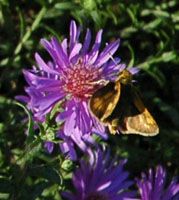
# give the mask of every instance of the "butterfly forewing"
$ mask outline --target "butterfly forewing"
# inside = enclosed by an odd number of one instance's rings
[[[115,108],[120,96],[120,83],[116,84],[116,82],[109,82],[108,84],[95,92],[91,98],[89,104],[90,108],[92,112],[97,118],[103,122],[108,116],[110,116],[114,109]]]

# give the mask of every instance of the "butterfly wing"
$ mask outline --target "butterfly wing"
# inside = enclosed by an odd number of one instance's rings
[[[132,100],[131,105],[129,105],[127,116],[126,117],[124,112],[124,115],[122,125],[121,127],[119,124],[120,130],[123,134],[137,134],[145,136],[154,136],[158,134],[159,132],[159,128],[156,122],[153,117],[143,103],[140,97],[140,95],[136,88],[133,86],[131,86],[131,96]],[[132,106],[136,108],[138,112],[137,114],[133,114],[132,110]]]
[[[156,122],[141,100],[140,95],[136,88],[132,85],[131,84],[125,85],[121,84],[121,90],[120,97],[113,111],[104,121],[107,125],[111,134],[115,134],[120,131],[121,133],[126,134],[137,134],[145,136],[153,136],[159,133],[159,129],[157,124]]]
[[[107,85],[101,88],[95,92],[92,96],[90,100],[89,105],[91,111],[100,121],[104,122],[105,119],[109,116],[110,116],[116,106],[117,102],[119,101],[120,95],[120,86],[121,86],[120,82],[109,82]]]

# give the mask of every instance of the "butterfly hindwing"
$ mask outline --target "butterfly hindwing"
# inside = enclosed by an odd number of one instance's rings
[[[126,117],[124,113],[123,123],[122,121],[123,127],[124,128],[125,126],[125,129],[121,129],[121,132],[124,134],[139,134],[145,136],[153,136],[159,133],[159,129],[157,124],[156,122],[148,110],[143,103],[140,97],[140,95],[136,88],[135,87],[131,85],[131,93],[132,103],[129,107],[127,116]],[[132,108],[133,107],[135,107],[138,111],[138,113],[134,114],[133,115]],[[129,114],[131,111],[131,115]]]

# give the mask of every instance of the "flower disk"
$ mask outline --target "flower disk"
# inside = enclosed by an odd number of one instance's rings
[[[95,89],[95,81],[99,80],[100,74],[99,70],[92,67],[86,66],[84,64],[82,61],[83,60],[79,60],[77,64],[74,65],[72,69],[68,70],[67,71],[66,77],[64,79],[64,89],[67,93],[71,94],[74,98],[78,98],[82,100],[85,99],[87,99],[94,93]]]

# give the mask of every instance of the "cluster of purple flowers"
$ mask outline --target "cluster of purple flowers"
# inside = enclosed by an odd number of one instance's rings
[[[149,169],[148,174],[142,173],[141,178],[136,180],[136,184],[138,188],[138,191],[130,190],[132,185],[134,186],[134,181],[129,180],[128,176],[129,176],[128,172],[124,170],[124,166],[127,160],[122,160],[118,163],[117,159],[111,160],[109,152],[102,151],[98,149],[98,150],[94,152],[89,154],[88,161],[80,160],[80,166],[73,174],[73,185],[75,189],[75,193],[68,192],[64,192],[63,195],[66,199],[71,200],[179,200],[179,181],[173,179],[167,186],[166,181],[167,181],[166,172],[162,166],[157,166],[156,170]]]
[[[99,200],[118,200],[135,196],[135,192],[129,191],[129,187],[134,183],[128,179],[128,173],[123,168],[126,161],[122,159],[120,163],[116,163],[116,160],[111,160],[109,152],[104,152],[99,149],[95,152],[89,152],[88,161],[80,160],[80,167],[74,172],[73,177],[73,184],[76,190],[74,194],[66,192],[62,194],[68,199],[73,200],[90,200],[94,199]]]
[[[141,179],[137,179],[137,186],[138,186],[141,198],[141,200],[178,200],[179,198],[179,183],[175,177],[168,186],[167,188],[166,184],[167,180],[166,179],[166,172],[162,166],[158,166],[157,165],[155,173],[151,168],[149,171],[147,176],[144,172],[143,174],[142,172]]]
[[[71,200],[179,200],[179,182],[177,179],[173,179],[167,186],[166,180],[167,178],[165,169],[161,166],[157,166],[156,170],[149,169],[148,174],[142,173],[141,178],[136,180],[135,182],[130,180],[128,172],[124,170],[124,166],[127,160],[121,160],[120,162],[115,159],[111,160],[109,152],[103,151],[99,149],[97,151],[89,152],[88,161],[80,159],[80,166],[73,174],[73,185],[75,189],[75,193],[68,192],[64,192],[63,195],[66,199]],[[139,191],[131,190],[131,186],[136,184]]]
[[[27,103],[27,107],[33,114],[33,119],[39,123],[45,123],[48,116],[52,112],[56,105],[60,105],[55,114],[55,123],[59,125],[55,135],[61,140],[60,145],[61,152],[68,156],[73,160],[77,160],[77,155],[75,149],[77,146],[88,155],[88,160],[80,159],[80,163],[79,167],[73,174],[73,185],[75,189],[75,193],[68,192],[64,192],[63,196],[71,200],[120,200],[124,199],[158,200],[175,200],[179,199],[179,183],[174,178],[167,188],[166,186],[166,171],[159,165],[154,172],[151,168],[147,174],[143,173],[141,179],[136,179],[136,184],[139,192],[131,191],[131,187],[135,181],[130,181],[128,172],[124,170],[126,159],[119,162],[115,159],[111,161],[109,152],[103,151],[98,147],[96,151],[92,151],[88,146],[95,143],[93,133],[104,139],[108,139],[104,125],[92,115],[88,107],[88,103],[91,96],[96,90],[102,86],[105,81],[114,81],[118,73],[128,67],[121,63],[119,57],[114,57],[111,61],[110,59],[118,49],[119,45],[119,40],[113,42],[109,44],[100,52],[100,48],[102,35],[102,30],[98,31],[94,44],[91,46],[91,32],[88,28],[83,44],[79,42],[80,32],[80,28],[77,28],[76,24],[73,20],[70,25],[70,35],[69,39],[65,38],[61,43],[54,37],[49,41],[42,39],[41,43],[53,59],[45,62],[37,52],[34,56],[38,66],[33,66],[33,70],[24,70],[23,72],[28,85],[25,90],[28,95],[19,97],[19,99]],[[46,140],[45,146],[49,152],[53,152],[54,140]],[[133,74],[137,73],[138,69],[134,68],[127,68]]]

